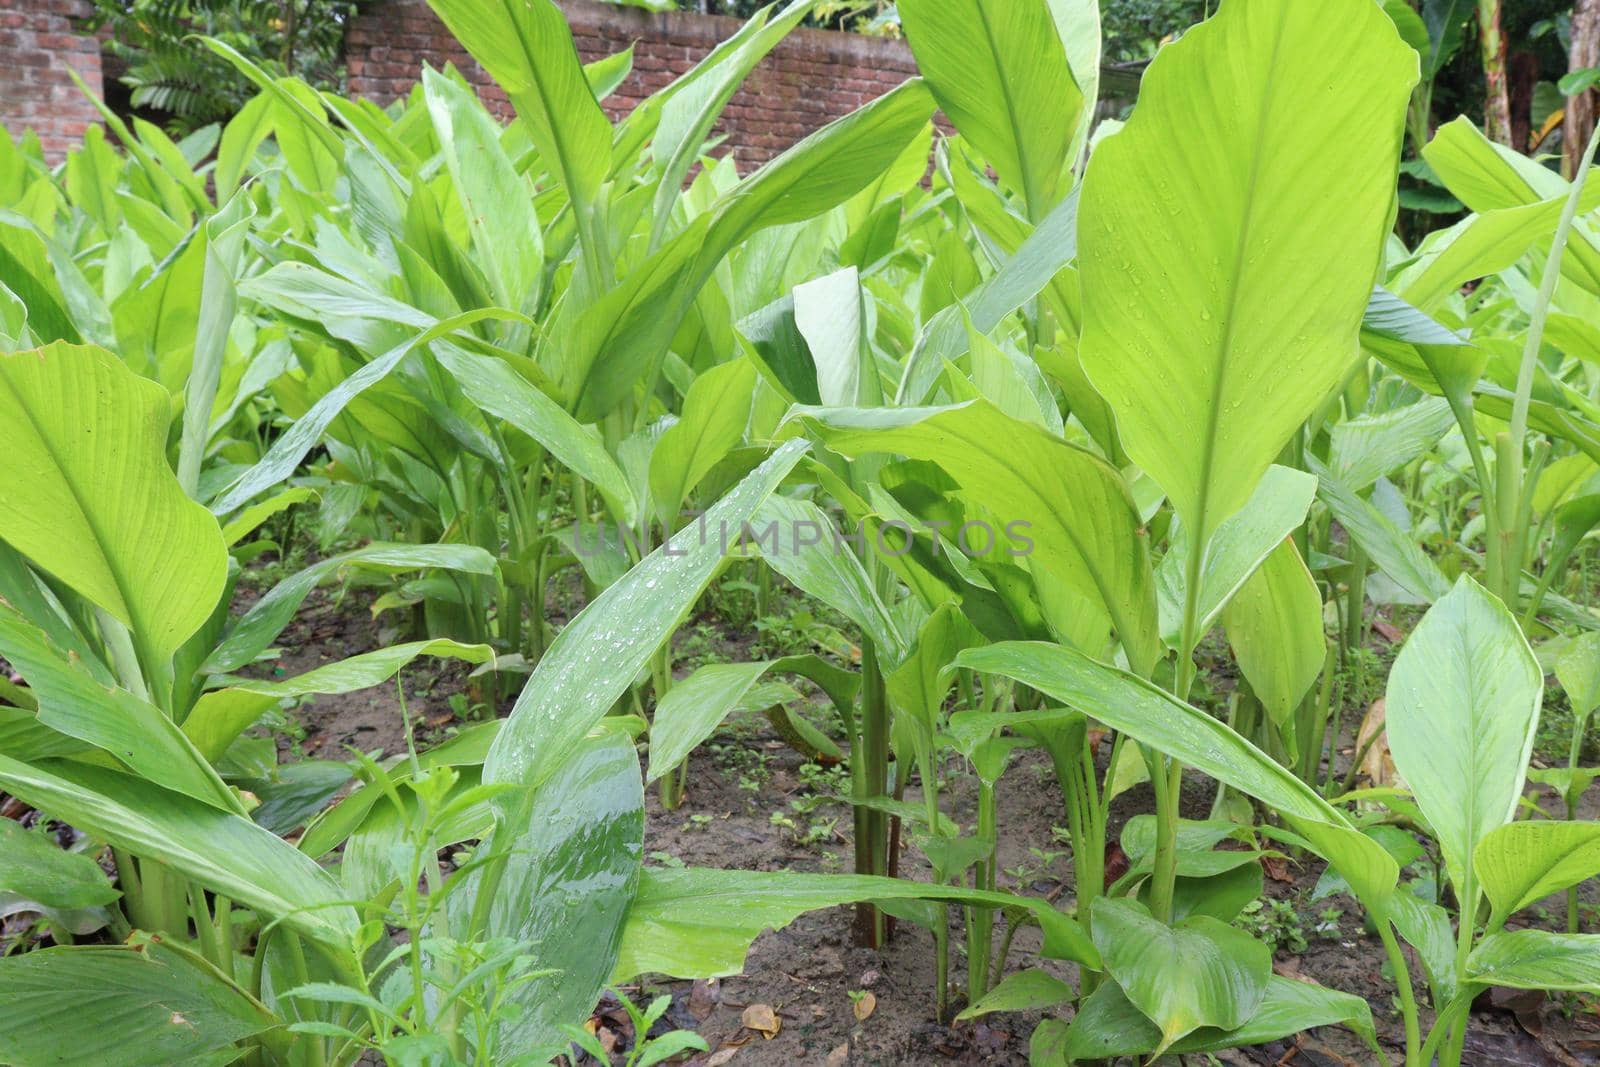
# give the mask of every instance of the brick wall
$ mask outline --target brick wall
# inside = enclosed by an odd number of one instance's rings
[[[714,132],[727,138],[718,152],[731,151],[743,172],[763,163],[814,130],[881,95],[915,73],[915,62],[904,42],[804,29],[793,32],[760,64],[730,102]],[[587,63],[634,45],[633,73],[604,104],[614,120],[688,69],[742,24],[738,19],[679,13],[658,14],[583,0],[562,0],[581,56]],[[491,107],[508,117],[511,110],[503,93],[469,57],[422,0],[376,0],[364,4],[346,34],[349,92],[385,104],[410,91],[425,61],[439,68],[451,61],[475,84]]]
[[[103,87],[99,41],[78,31],[77,22],[90,14],[89,0],[0,0],[0,123],[15,139],[27,128],[35,129],[48,160],[57,161],[79,141],[89,123],[98,121],[98,114],[69,76],[68,67],[75,69],[97,95]]]

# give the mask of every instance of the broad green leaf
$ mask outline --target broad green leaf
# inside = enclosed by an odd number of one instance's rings
[[[913,78],[862,108],[811,134],[720,197],[706,212],[629,273],[620,285],[555,332],[569,334],[559,340],[561,392],[579,418],[597,418],[609,412],[643,372],[660,362],[685,314],[722,259],[737,245],[761,229],[808,220],[844,202],[871,183],[925,127],[934,105],[922,81]]]
[[[1449,582],[1435,561],[1407,534],[1397,528],[1389,518],[1338,480],[1314,457],[1308,457],[1308,464],[1319,479],[1318,495],[1351,539],[1363,549],[1378,568],[1404,590],[1425,603],[1431,603],[1446,595],[1450,587]]]
[[[833,522],[821,508],[811,502],[773,495],[762,503],[750,521],[750,539],[769,566],[792,584],[848,617],[873,641],[888,662],[898,662],[906,645],[895,621],[859,559],[836,538]]]
[[[740,974],[751,942],[765,930],[782,928],[806,911],[863,901],[927,900],[1025,909],[1042,924],[1045,957],[1075,960],[1099,968],[1099,954],[1077,923],[1041,899],[869,876],[722,870],[645,868],[628,917],[614,980],[625,980],[641,973],[656,972],[681,977],[706,978]]]
[[[1072,1000],[1074,996],[1072,987],[1062,980],[1036,968],[1029,968],[1009,975],[956,1017],[957,1023],[993,1012],[1027,1011],[1052,1007]]]
[[[501,360],[448,348],[438,352],[438,362],[452,374],[465,395],[483,410],[502,419],[546,448],[558,461],[619,505],[626,517],[633,518],[637,505],[628,481],[595,432],[573,419],[562,407]]]
[[[674,770],[700,742],[710,735],[726,716],[745,706],[744,699],[771,667],[769,662],[717,663],[700,667],[686,679],[676,683],[658,703],[653,714],[650,732],[649,766],[646,782],[652,781]]]
[[[1329,469],[1340,483],[1352,492],[1364,491],[1380,478],[1418,458],[1436,445],[1455,424],[1448,402],[1442,398],[1430,397],[1413,404],[1376,415],[1361,415],[1335,424],[1331,430]]]
[[[0,654],[23,676],[38,704],[38,721],[46,727],[97,746],[144,777],[217,808],[244,814],[239,801],[174,722],[155,706],[124,689],[102,686],[77,659],[51,645],[40,631],[0,601]]]
[[[1265,995],[1251,1019],[1238,1029],[1224,1032],[1204,1027],[1175,1042],[1168,1051],[1178,1054],[1230,1050],[1274,1041],[1321,1026],[1347,1025],[1370,1045],[1375,1045],[1375,1034],[1369,1006],[1362,998],[1274,974],[1268,978]],[[1116,983],[1108,981],[1085,1001],[1060,1044],[1061,1060],[1046,1060],[1043,1067],[1065,1067],[1066,1062],[1146,1055],[1161,1042],[1161,1030],[1135,1007]]]
[[[1557,660],[1554,671],[1576,715],[1585,718],[1600,704],[1600,633],[1589,632],[1577,636]]]
[[[223,526],[222,531],[224,539],[231,548],[272,517],[297,505],[317,498],[315,491],[305,487],[294,487],[283,491],[245,509]]]
[[[222,133],[212,174],[216,194],[219,202],[224,202],[231,198],[243,178],[261,143],[271,131],[273,115],[273,98],[264,92],[252,97],[226,124]]]
[[[1425,313],[1381,286],[1375,286],[1363,318],[1362,330],[1364,340],[1374,336],[1400,342],[1451,347],[1463,347],[1471,344],[1459,334],[1447,328]]]
[[[226,515],[243,506],[259,493],[277,484],[294,472],[328,427],[354,398],[386,377],[412,351],[484,319],[517,320],[522,316],[498,308],[484,308],[467,312],[438,322],[368,363],[318,400],[309,411],[275,441],[265,456],[247,471],[209,506],[216,515]]]
[[[425,656],[457,659],[474,664],[490,663],[496,658],[493,649],[485,644],[465,644],[449,639],[435,639],[386,647],[322,666],[291,678],[277,681],[235,680],[232,687],[237,690],[284,699],[313,694],[335,694],[352,692],[382,684],[419,657]]]
[[[713,535],[690,542],[685,537],[670,555],[665,546],[652,553],[593,601],[561,631],[530,678],[491,749],[484,769],[487,782],[523,782],[537,788],[562,765],[571,751],[632,684],[661,643],[668,639],[724,561],[716,531],[737,531],[801,458],[806,448],[793,441],[782,447],[705,514],[704,522]]]
[[[417,545],[377,543],[325,558],[280,582],[238,619],[201,667],[202,672],[217,674],[233,671],[252,663],[275,639],[313,589],[348,565],[398,571],[440,568],[470,574],[493,575],[496,561],[485,549],[470,545]]]
[[[29,804],[140,857],[156,860],[211,890],[277,919],[338,952],[351,945],[358,919],[332,878],[311,859],[247,818],[224,812],[130,775],[87,765],[53,760],[30,766],[0,755],[0,787]]]
[[[1048,0],[1012,0],[1000,5],[977,0],[902,0],[897,10],[919,68],[940,107],[964,137],[991,163],[1003,182],[1020,195],[1029,218],[1037,222],[1058,202],[1070,177],[1068,169],[1083,102]]]
[[[1393,894],[1386,910],[1389,919],[1400,934],[1416,951],[1434,994],[1436,1003],[1446,1003],[1455,996],[1458,986],[1458,978],[1456,962],[1457,942],[1450,915],[1441,905],[1418,898],[1412,891],[1402,890]]]
[[[111,884],[91,853],[64,851],[43,826],[37,831],[26,830],[12,818],[0,818],[0,897],[9,894],[50,909],[83,909],[109,904],[121,895]]]
[[[1085,372],[1113,408],[1126,451],[1170,496],[1184,524],[1204,545],[1222,521],[1245,505],[1261,476],[1357,359],[1357,336],[1391,225],[1404,115],[1418,63],[1377,4],[1363,0],[1307,5],[1265,0],[1234,0],[1159,54],[1145,75],[1139,105],[1124,129],[1102,141],[1092,155],[1083,187],[1079,258],[1085,304],[1081,352]]]
[[[1522,205],[1568,194],[1567,184],[1557,172],[1488,139],[1473,121],[1464,115],[1437,128],[1432,139],[1422,150],[1421,155],[1453,195],[1475,213]]]
[[[1501,987],[1600,994],[1600,934],[1562,934],[1533,929],[1497,932],[1483,939],[1473,950],[1467,961],[1467,977],[1474,982]]]
[[[793,294],[795,327],[806,342],[816,368],[818,395],[825,406],[873,406],[882,403],[882,389],[867,332],[868,316],[859,271],[854,267],[849,267],[795,287]]]
[[[929,740],[937,729],[939,714],[955,674],[952,662],[961,650],[982,643],[982,638],[953,603],[947,603],[932,612],[923,623],[908,654],[885,678],[886,692],[897,709],[915,717],[927,727]],[[1003,717],[1009,721],[1018,721],[1008,714]]]
[[[1245,932],[1206,916],[1191,917],[1169,926],[1151,917],[1143,905],[1131,900],[1100,897],[1093,904],[1093,934],[1107,971],[1128,998],[1160,1030],[1160,1039],[1152,1054],[1157,1057],[1177,1040],[1204,1026],[1233,1031],[1250,1020],[1262,1003],[1272,971],[1272,951]]]
[[[786,6],[775,20],[766,21],[775,4],[767,5],[690,72],[664,102],[651,148],[660,175],[654,199],[652,247],[658,246],[671,219],[673,206],[681,194],[684,181],[702,151],[713,125],[744,80],[769,52],[816,7],[817,0],[799,0]]]
[[[526,825],[500,824],[482,851],[510,850],[488,914],[487,937],[512,939],[529,947],[533,969],[556,972],[532,979],[502,993],[496,1026],[497,1048],[561,1050],[567,1044],[559,1027],[581,1022],[599,998],[617,961],[625,919],[638,884],[644,827],[644,800],[637,756],[626,735],[610,734],[581,742],[535,793]],[[462,930],[482,882],[481,868],[451,899]]]
[[[1252,493],[1247,506],[1223,522],[1207,544],[1201,567],[1201,586],[1196,606],[1196,639],[1203,637],[1229,602],[1284,539],[1302,524],[1317,489],[1317,480],[1305,472],[1275,465],[1269,468]],[[1175,648],[1179,639],[1185,593],[1183,587],[1189,553],[1194,550],[1190,539],[1183,535],[1163,559],[1156,572],[1163,637]]]
[[[236,280],[240,270],[246,235],[253,222],[255,208],[249,199],[242,197],[228,202],[199,228],[198,239],[204,242],[199,303],[183,392],[182,431],[176,468],[180,485],[189,497],[197,497],[200,468],[211,439],[212,417],[228,343],[237,308]]]
[[[756,371],[750,360],[740,359],[711,368],[697,377],[684,398],[680,418],[660,436],[651,455],[649,470],[650,492],[659,518],[667,528],[676,527],[680,509],[701,479],[743,439],[756,388]]]
[[[1065,49],[1071,72],[1080,92],[1082,113],[1077,122],[1069,164],[1077,161],[1087,140],[1099,97],[1100,68],[1102,60],[1102,26],[1099,0],[1049,0],[1049,6]]]
[[[0,453],[7,457],[7,476],[0,480],[0,538],[131,629],[137,645],[158,661],[168,658],[210,615],[222,593],[228,557],[215,519],[185,497],[164,456],[172,407],[164,389],[136,375],[104,348],[56,343],[34,351],[0,355]]]
[[[515,310],[537,307],[543,263],[542,232],[534,207],[534,192],[524,176],[518,173],[500,145],[500,129],[471,89],[428,68],[423,71],[424,94],[443,155],[496,303]]]
[[[1029,564],[1106,609],[1133,665],[1144,671],[1156,662],[1158,645],[1154,583],[1137,513],[1120,473],[1100,459],[1035,427],[1009,418],[984,400],[951,407],[890,409],[797,409],[796,413],[829,448],[849,456],[882,451],[935,462],[960,484],[964,492],[1004,524],[1026,523],[1025,531],[1033,544]]]
[[[958,304],[943,309],[924,326],[906,363],[897,392],[898,405],[924,404],[947,360],[953,361],[966,351],[969,341],[968,322],[979,333],[989,335],[1010,314],[1038,295],[1076,256],[1079,193],[1075,189],[1043,219],[1011,256],[1002,262],[993,274]]]
[[[7,992],[0,1004],[0,1060],[23,1067],[72,1063],[116,1064],[120,1067],[161,1067],[192,1063],[206,1054],[226,1050],[232,1043],[281,1025],[283,1021],[201,957],[176,945],[148,938],[132,945],[55,947],[0,959],[0,984]]]
[[[1600,822],[1542,821],[1516,821],[1493,829],[1478,842],[1474,855],[1474,870],[1499,921],[1522,909],[1600,873]]]
[[[611,162],[612,129],[587,82],[564,12],[551,0],[430,0],[430,6],[464,47],[506,92],[546,166],[558,175],[580,217],[590,216]]]
[[[1394,762],[1432,828],[1458,893],[1475,907],[1477,884],[1472,872],[1473,851],[1490,831],[1511,821],[1519,804],[1539,714],[1544,676],[1518,626],[1501,602],[1465,575],[1424,616],[1396,658],[1387,685],[1387,735]]]
[[[1223,615],[1225,629],[1242,673],[1280,731],[1291,726],[1294,711],[1323,669],[1327,649],[1320,591],[1291,539],[1284,539],[1231,600]]]
[[[1347,819],[1300,779],[1219,720],[1183,702],[1133,674],[1102,664],[1070,648],[1038,642],[1008,642],[961,652],[957,665],[1010,677],[1134,739],[1270,805],[1295,826],[1317,852],[1337,867],[1369,910],[1381,910],[1398,877],[1398,866],[1379,844],[1356,830]]]
[[[1425,311],[1434,309],[1467,282],[1505,270],[1523,256],[1534,243],[1553,234],[1569,197],[1565,193],[1529,204],[1472,214],[1447,229],[1431,233],[1388,282],[1388,287],[1408,302]],[[1586,182],[1580,201],[1580,214],[1600,206],[1600,180]]]
[[[49,250],[44,237],[30,221],[8,211],[0,211],[0,273],[8,290],[21,299],[27,311],[29,329],[41,342],[64,341],[77,343],[83,339],[66,306],[66,300],[51,264]]]

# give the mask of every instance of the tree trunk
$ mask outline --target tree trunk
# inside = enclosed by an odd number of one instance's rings
[[[1572,11],[1569,62],[1569,70],[1576,71],[1600,66],[1600,0],[1577,0]],[[1563,171],[1569,178],[1576,171],[1579,159],[1593,132],[1595,124],[1595,91],[1589,88],[1566,102],[1563,142]]]
[[[1479,33],[1486,87],[1485,108],[1485,132],[1489,139],[1507,146],[1512,146],[1509,93],[1507,71],[1507,45],[1502,29],[1501,15],[1503,0],[1478,0]]]
[[[1526,154],[1530,151],[1532,139],[1532,113],[1534,93],[1538,82],[1539,68],[1538,59],[1532,52],[1520,50],[1511,53],[1509,59],[1509,95],[1511,144],[1518,152]]]

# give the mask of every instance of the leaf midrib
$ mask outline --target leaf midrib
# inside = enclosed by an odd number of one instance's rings
[[[85,504],[85,500],[74,480],[68,474],[69,470],[48,436],[30,411],[8,376],[0,374],[0,383],[15,403],[25,421],[48,457],[62,475],[62,481],[94,539],[94,549],[104,563],[116,589],[125,621],[131,626],[135,625],[133,603],[126,577],[105,549],[107,540],[93,513]]]
[[[1262,94],[1262,106],[1258,116],[1256,134],[1244,198],[1246,210],[1235,248],[1235,260],[1224,312],[1223,328],[1202,448],[1201,475],[1197,504],[1196,540],[1212,535],[1209,512],[1217,441],[1221,427],[1220,407],[1225,395],[1237,317],[1241,286],[1251,234],[1256,222],[1256,193],[1266,152],[1263,145],[1271,108],[1270,86]],[[1289,5],[1285,3],[1277,6],[1278,17],[1272,49],[1267,65],[1269,83],[1279,63]],[[1192,549],[1203,556],[1205,545],[1197,543]]]

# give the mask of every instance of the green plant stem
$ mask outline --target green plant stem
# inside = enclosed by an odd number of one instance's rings
[[[935,994],[936,1018],[942,1022],[947,1014],[949,978],[949,931],[950,911],[948,903],[937,903],[937,919],[934,929],[936,959]],[[930,735],[925,752],[919,754],[919,769],[921,774],[923,800],[931,834],[938,835],[940,826],[939,793],[932,748],[933,739]],[[943,883],[945,879],[943,869],[935,869],[936,881]],[[866,809],[857,808],[858,812],[865,813]]]
[[[993,910],[972,906],[968,911],[968,1001],[973,1004],[986,993],[990,959],[992,954]],[[996,798],[992,784],[980,781],[978,801],[976,833],[980,839],[987,837],[993,843],[997,834]],[[995,887],[995,872],[997,848],[992,843],[989,855],[977,865],[975,873],[975,888],[992,892]]]
[[[1351,574],[1347,589],[1344,639],[1346,647],[1356,649],[1363,647],[1365,634],[1365,578],[1369,560],[1366,551],[1352,540],[1350,556]]]
[[[1596,128],[1587,145],[1576,172],[1554,236],[1536,297],[1530,313],[1529,325],[1519,366],[1509,425],[1504,442],[1497,440],[1496,503],[1503,518],[1515,522],[1525,496],[1525,447],[1532,390],[1550,307],[1560,276],[1561,263],[1579,207],[1583,188],[1600,143],[1600,128]],[[1520,578],[1521,554],[1511,555],[1508,550],[1500,562],[1502,599],[1513,608]],[[1515,532],[1519,548],[1526,531],[1503,529],[1499,532],[1503,543]]]
[[[1157,754],[1147,753],[1151,782],[1156,795],[1157,836],[1150,886],[1151,915],[1165,923],[1171,920],[1177,861],[1177,831],[1181,804],[1182,766],[1177,760]],[[1184,603],[1173,689],[1174,696],[1186,703],[1196,672],[1194,652],[1200,636],[1198,632],[1198,605],[1205,547],[1195,530],[1185,534],[1193,539],[1185,565]]]
[[[888,734],[888,711],[884,680],[879,665],[877,651],[872,641],[864,638],[862,642],[862,686],[857,727],[859,747],[851,749],[852,770],[861,772],[864,796],[879,797],[887,795]],[[866,833],[856,841],[858,873],[881,875],[886,871],[884,852],[886,843],[885,822],[880,812],[867,808],[863,825],[858,824]],[[884,929],[882,912],[869,902],[857,905],[857,941],[867,947],[881,947]]]
[[[1407,961],[1395,937],[1389,918],[1385,913],[1373,916],[1382,943],[1393,973],[1400,1002],[1405,1034],[1407,1067],[1419,1067],[1423,1061],[1419,1058],[1420,1034],[1417,1004]]]
[[[310,980],[305,954],[298,935],[291,932],[285,934],[285,942],[294,979],[297,986],[308,984]],[[308,1060],[311,1067],[323,1067],[326,1063],[326,1044],[324,1038],[306,1035],[304,1047],[308,1050]]]

